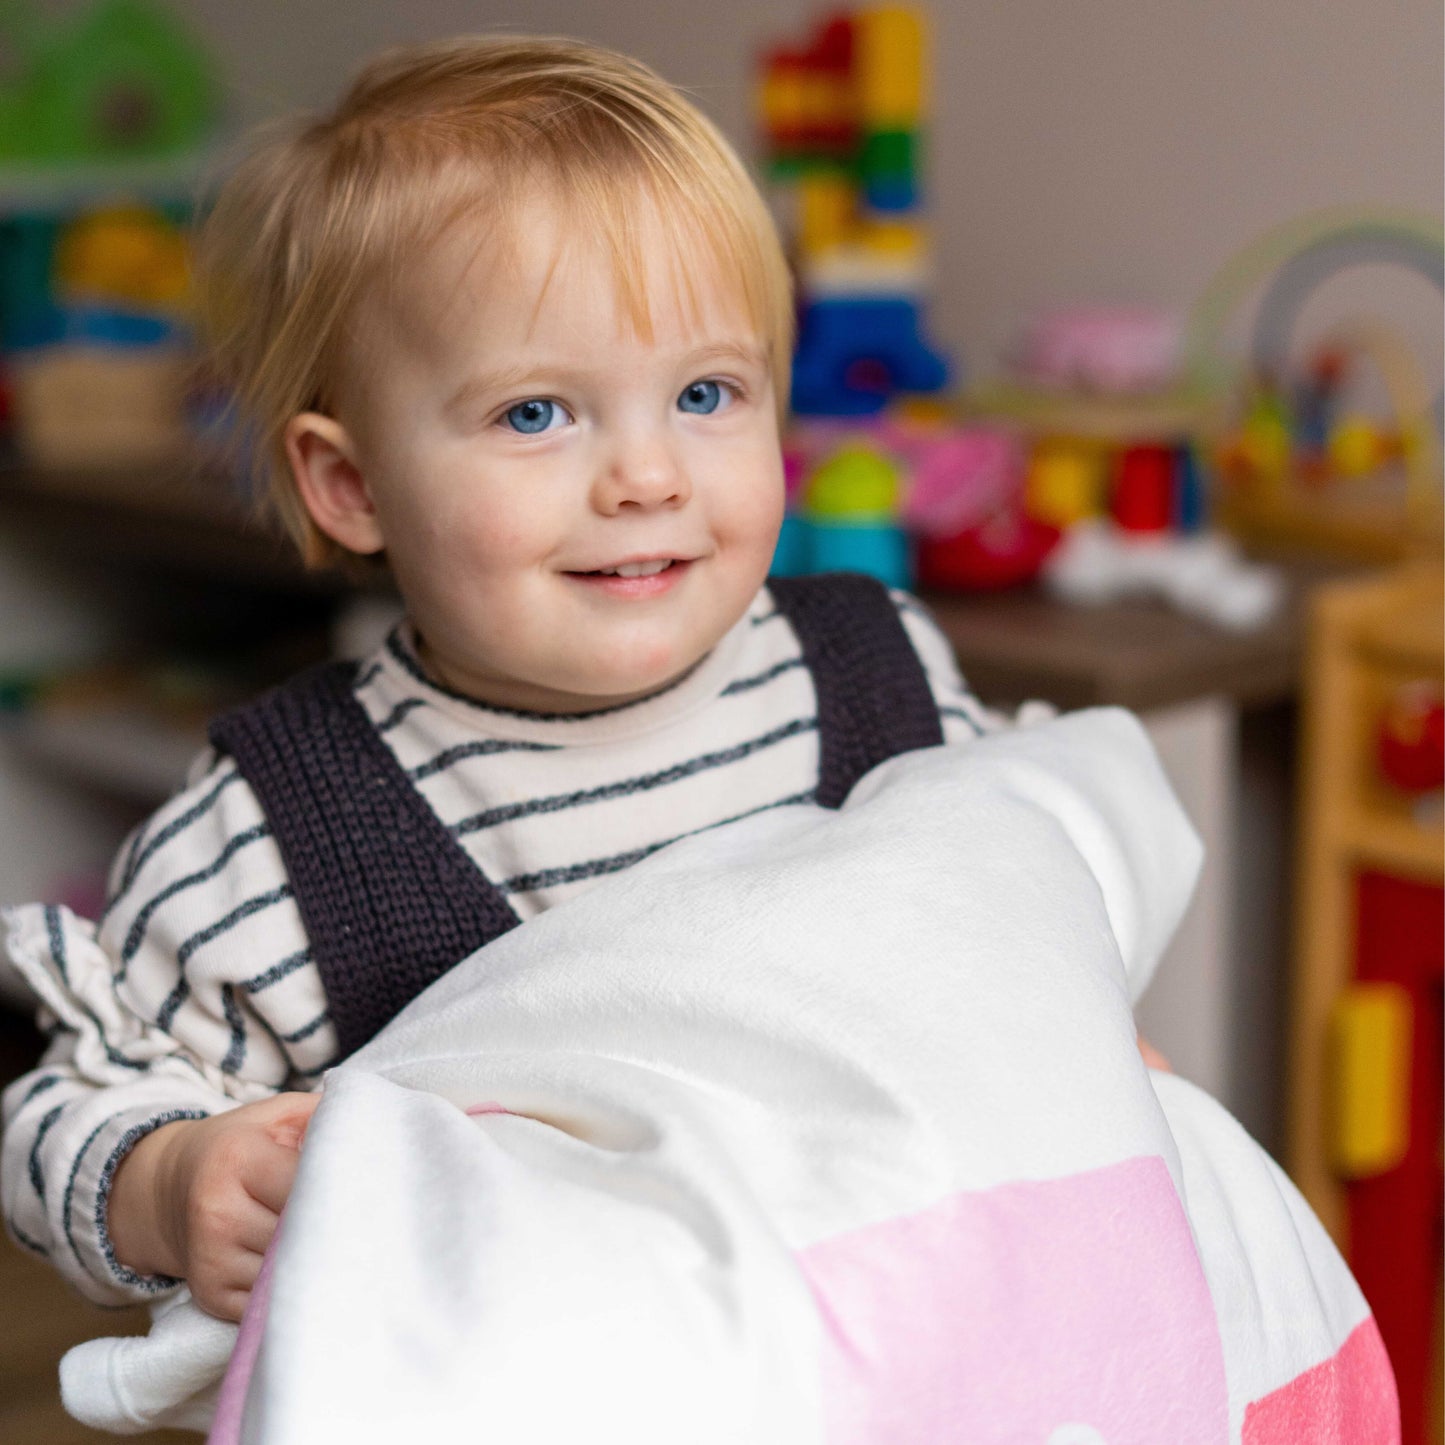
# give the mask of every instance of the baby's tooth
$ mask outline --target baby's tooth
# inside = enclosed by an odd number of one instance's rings
[[[633,578],[654,575],[667,568],[671,564],[667,559],[658,561],[623,565],[611,570],[615,570],[616,575],[627,578]]]

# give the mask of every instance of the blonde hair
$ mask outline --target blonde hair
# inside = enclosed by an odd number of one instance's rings
[[[273,505],[310,565],[326,565],[347,555],[314,525],[295,487],[283,445],[287,422],[302,410],[329,410],[341,385],[360,302],[388,293],[409,264],[462,218],[510,215],[523,182],[550,181],[573,233],[598,236],[609,251],[623,306],[645,336],[650,326],[637,213],[640,197],[661,210],[682,257],[682,285],[701,261],[737,283],[740,299],[769,354],[780,412],[786,405],[793,318],[790,276],[770,214],[737,156],[713,125],[677,91],[637,61],[580,41],[528,37],[467,38],[388,51],[364,68],[332,114],[306,120],[262,139],[225,182],[198,236],[197,257],[202,325],[219,377],[234,393]]]

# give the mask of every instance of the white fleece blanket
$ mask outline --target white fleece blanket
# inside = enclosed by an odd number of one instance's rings
[[[894,760],[865,778],[840,812],[790,807],[688,839],[516,930],[455,968],[326,1081],[283,1223],[223,1388],[212,1439],[220,1445],[473,1440],[504,1445],[623,1441],[638,1445],[1169,1445],[1386,1442],[1399,1438],[1392,1380],[1369,1311],[1339,1257],[1289,1182],[1216,1103],[1181,1079],[1148,1073],[1135,1048],[1131,1008],[1189,898],[1200,852],[1138,725],[1124,713],[1101,710]],[[145,1341],[97,1341],[68,1355],[62,1377],[71,1411],[112,1430],[208,1419],[233,1335],[182,1301]]]

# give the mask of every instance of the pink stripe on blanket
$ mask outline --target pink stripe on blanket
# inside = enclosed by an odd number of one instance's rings
[[[1215,1313],[1182,1206],[1162,1159],[1142,1158],[1063,1179],[1018,1183],[950,1197],[922,1212],[855,1230],[802,1251],[799,1260],[821,1308],[826,1334],[823,1389],[830,1445],[1001,1445],[1020,1441],[1154,1445],[1225,1445],[1229,1437],[1226,1381]]]
[[[1371,1445],[1399,1445],[1402,1435],[1394,1376],[1375,1320],[1371,1316],[1358,1326],[1335,1355],[1295,1378],[1292,1382],[1248,1406],[1243,1421],[1243,1445],[1287,1445],[1367,1442]]]
[[[246,1399],[268,1316],[276,1251],[281,1232],[279,1225],[268,1247],[240,1323],[238,1335],[219,1393],[216,1411],[206,1445],[239,1445],[240,1431]]]

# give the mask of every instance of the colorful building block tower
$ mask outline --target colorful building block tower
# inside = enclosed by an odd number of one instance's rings
[[[865,415],[877,412],[898,392],[926,393],[941,390],[951,378],[948,363],[925,339],[921,313],[927,278],[926,232],[921,218],[920,149],[926,98],[926,34],[921,14],[912,8],[889,6],[826,18],[804,44],[775,47],[763,57],[760,101],[769,173],[785,234],[791,239],[801,302],[792,392],[794,410],[801,415]]]

